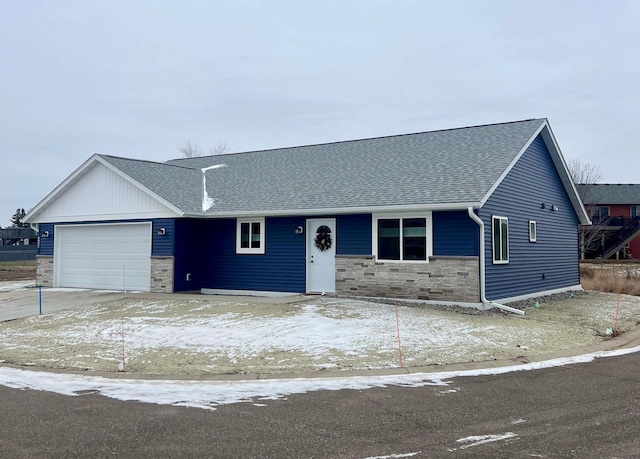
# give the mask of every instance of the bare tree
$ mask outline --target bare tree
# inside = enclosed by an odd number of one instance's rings
[[[189,140],[188,140],[178,147],[179,151],[187,158],[191,158],[198,157],[202,156],[202,151],[198,145],[193,143]]]
[[[181,145],[178,148],[185,158],[192,158],[199,157],[203,156],[203,151],[198,145],[193,143],[189,139]],[[209,155],[221,155],[229,153],[229,147],[227,141],[220,141],[214,147],[208,147]]]
[[[597,184],[602,178],[602,174],[599,166],[587,162],[583,162],[578,159],[571,159],[568,164],[568,168],[581,201],[589,208],[596,203],[593,202],[594,195],[592,185]],[[580,238],[579,241],[581,258],[584,259],[587,252],[595,252],[602,249],[605,233],[601,226],[602,222],[598,221],[595,225],[579,225]]]
[[[578,193],[583,203],[589,205],[593,204],[592,188],[589,185],[597,184],[603,178],[599,166],[587,162],[583,162],[578,159],[571,159],[568,164],[568,168],[575,185]]]
[[[215,146],[211,147],[209,147],[209,151],[210,155],[222,155],[228,153],[229,153],[229,147],[226,141],[219,141]]]

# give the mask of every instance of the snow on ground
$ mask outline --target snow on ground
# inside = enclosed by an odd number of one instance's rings
[[[112,379],[101,377],[34,371],[0,367],[0,385],[18,389],[44,390],[74,397],[84,393],[96,393],[113,399],[216,410],[217,406],[236,403],[251,403],[257,407],[268,406],[268,400],[282,400],[291,395],[323,390],[362,390],[377,387],[395,386],[418,387],[427,385],[448,386],[452,378],[502,374],[514,371],[524,371],[590,362],[596,358],[615,356],[640,351],[640,346],[635,348],[598,352],[575,357],[562,358],[533,363],[496,368],[435,373],[423,373],[383,376],[328,378],[317,378],[275,379],[244,381],[221,381]],[[482,437],[465,446],[473,446],[486,439]],[[458,441],[466,442],[470,437]]]
[[[10,363],[58,368],[116,372],[124,353],[127,372],[151,374],[264,374],[273,375],[324,371],[396,368],[400,366],[394,305],[325,297],[289,304],[250,303],[243,300],[224,302],[216,299],[190,300],[167,297],[167,299],[131,298],[0,323],[0,358]],[[525,317],[498,313],[472,315],[431,307],[399,307],[400,336],[404,366],[412,367],[474,361],[489,361],[577,348],[600,342],[606,328],[614,325],[616,295],[590,294],[574,299],[542,305],[541,309],[529,308]],[[640,313],[640,297],[622,297],[618,327],[621,332],[635,327]]]
[[[395,310],[394,306],[346,299],[322,298],[296,304],[256,304],[202,300],[175,300],[128,299],[17,320],[0,324],[0,357],[8,362],[58,368],[84,369],[113,372],[122,359],[123,345],[127,372],[153,374],[219,374],[242,373],[279,374],[306,371],[395,368],[399,366],[399,357]],[[404,366],[415,366],[512,358],[524,353],[537,354],[594,343],[601,339],[594,333],[585,333],[583,328],[566,325],[559,329],[511,315],[494,314],[468,315],[433,308],[415,307],[399,307],[400,334]]]
[[[26,288],[35,287],[35,282],[31,280],[26,281],[0,281],[0,292],[5,292],[18,290],[22,290]]]

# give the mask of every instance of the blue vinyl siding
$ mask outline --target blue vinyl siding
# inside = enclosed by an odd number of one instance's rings
[[[154,219],[152,222],[152,256],[174,256],[175,232],[175,219]],[[161,228],[165,228],[166,232],[164,235],[157,234]]]
[[[466,211],[438,211],[432,213],[433,225],[433,252],[434,256],[479,256],[479,226],[471,219]]]
[[[283,217],[279,218],[265,218],[265,254],[236,254],[236,219],[215,220],[206,222],[203,241],[203,288],[220,289],[292,292],[304,293],[306,289],[305,234],[295,234],[295,227],[300,226],[305,227],[305,217]]]
[[[175,247],[174,270],[174,292],[197,290],[198,292],[202,286],[204,274],[202,265],[203,261],[203,248],[206,222],[196,219],[177,219],[175,222],[175,236],[173,239]],[[191,280],[187,281],[187,274],[190,274]]]
[[[38,252],[39,255],[48,256],[54,256],[54,223],[43,223],[39,225],[39,236],[40,236]],[[49,231],[49,238],[42,237],[44,231]]]
[[[486,298],[494,300],[572,286],[579,284],[578,228],[578,218],[562,184],[542,138],[538,136],[478,213],[485,225]],[[492,215],[508,217],[509,264],[492,264],[492,239],[491,224]],[[537,243],[529,242],[528,224],[529,220],[537,221]],[[550,209],[555,205],[559,210],[555,212]]]
[[[342,215],[336,216],[336,230],[337,234],[336,255],[372,255],[372,214],[358,214],[356,215]]]

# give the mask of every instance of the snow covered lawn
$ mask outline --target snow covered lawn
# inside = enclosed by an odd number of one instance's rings
[[[124,351],[127,372],[150,374],[240,374],[253,373],[277,375],[336,370],[395,368],[399,366],[398,340],[394,305],[335,298],[314,298],[291,304],[271,304],[242,302],[223,302],[212,297],[199,300],[172,299],[169,295],[166,300],[131,298],[7,322],[0,323],[0,361],[35,366],[116,372]],[[588,294],[575,299],[541,305],[541,309],[529,308],[525,317],[497,313],[470,315],[435,307],[399,307],[399,328],[405,366],[416,367],[439,364],[511,358],[585,346],[601,341],[605,328],[613,325],[617,296],[605,294]],[[634,327],[640,314],[640,298],[623,296],[618,327],[623,331]]]

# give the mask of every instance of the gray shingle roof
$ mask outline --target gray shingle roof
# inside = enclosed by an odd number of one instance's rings
[[[163,164],[110,157],[104,158],[142,184],[188,213],[201,211],[202,193],[202,178],[200,169],[215,165],[226,165],[207,172],[207,192],[216,203],[206,212],[211,215],[250,212],[281,212],[289,210],[312,210],[365,207],[421,205],[428,206],[479,203],[545,120],[534,119],[515,122],[288,148],[204,157],[176,159]]]
[[[196,212],[201,210],[202,192],[202,179],[200,171],[192,168],[162,163],[103,155],[97,155],[170,203],[186,212]]]
[[[590,205],[628,204],[635,205],[640,205],[640,184],[577,184],[576,186],[583,199],[584,203]]]

